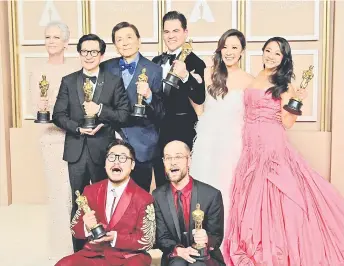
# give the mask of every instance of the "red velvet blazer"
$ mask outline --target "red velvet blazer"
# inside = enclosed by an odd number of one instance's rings
[[[102,223],[107,231],[117,231],[117,237],[115,247],[111,247],[109,243],[95,244],[86,243],[84,247],[78,254],[87,257],[104,256],[106,260],[113,264],[121,264],[122,261],[134,256],[140,256],[149,266],[151,262],[151,258],[147,251],[152,248],[155,241],[155,235],[156,229],[155,216],[153,204],[153,197],[148,193],[137,185],[133,180],[130,180],[122,195],[113,215],[110,221],[107,221],[106,214],[106,198],[108,184],[108,180],[104,180],[85,187],[83,195],[87,198],[89,207],[94,210],[98,223]],[[82,217],[84,214],[82,210],[78,210],[73,219],[71,225],[72,234],[77,238],[85,239],[84,225]]]

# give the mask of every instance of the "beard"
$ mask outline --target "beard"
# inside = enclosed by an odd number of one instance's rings
[[[170,173],[167,173],[168,180],[169,180],[173,183],[177,184],[183,180],[187,175],[187,170],[183,169],[185,170],[180,171],[179,175],[176,175],[171,177]]]

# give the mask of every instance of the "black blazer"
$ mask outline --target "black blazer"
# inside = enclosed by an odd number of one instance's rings
[[[88,146],[93,162],[100,164],[104,163],[105,154],[106,148],[109,143],[114,137],[114,129],[117,130],[120,128],[121,124],[126,122],[128,118],[130,109],[129,101],[124,88],[122,79],[100,69],[95,90],[93,97],[93,101],[98,104],[102,103],[103,107],[97,122],[106,125],[98,131],[94,136],[85,135],[81,135],[77,133],[76,129],[82,125],[83,120],[85,113],[83,106],[84,100],[82,69],[62,78],[61,84],[53,112],[53,123],[66,131],[63,160],[74,163],[80,158],[84,145]]]
[[[182,113],[186,113],[192,123],[197,121],[197,116],[190,102],[189,97],[195,104],[200,104],[204,103],[205,99],[204,69],[206,68],[205,63],[197,56],[192,52],[186,57],[185,61],[186,67],[189,72],[195,70],[195,73],[200,75],[202,79],[203,83],[198,83],[196,79],[190,74],[187,82],[185,84],[181,81],[177,84],[181,87],[178,89],[169,86],[165,86],[164,93],[164,100],[166,112],[166,119],[171,116]],[[162,60],[162,55],[153,58],[153,62],[161,66]]]
[[[209,240],[208,247],[214,249],[209,253],[213,259],[224,265],[224,260],[221,252],[219,248],[222,242],[224,234],[224,210],[221,192],[213,187],[197,180],[193,179],[193,184],[190,209],[190,226],[188,231],[189,243],[193,243],[192,231],[195,227],[195,224],[192,218],[192,213],[196,208],[196,203],[200,204],[201,210],[205,212],[205,217],[203,223],[203,227],[207,232]],[[161,262],[163,266],[168,264],[168,255],[174,250],[175,246],[181,244],[181,233],[179,227],[178,219],[174,203],[174,199],[172,193],[171,184],[168,183],[155,189],[152,194],[155,201],[154,203],[156,219],[156,243],[158,248],[162,250],[163,254]]]
[[[157,144],[159,136],[157,127],[164,115],[164,111],[162,91],[162,68],[144,57],[140,53],[138,63],[132,78],[126,90],[130,102],[131,110],[132,112],[134,106],[137,102],[137,87],[136,83],[139,75],[140,75],[143,68],[146,68],[146,74],[148,77],[148,83],[152,93],[152,99],[149,105],[143,99],[142,103],[146,106],[147,119],[142,118],[130,117],[126,126],[122,128],[122,132],[127,141],[132,145],[135,150],[137,160],[143,162],[151,160],[157,152]],[[104,70],[110,71],[111,73],[120,77],[122,76],[119,64],[120,57],[107,60],[100,65],[104,66]]]

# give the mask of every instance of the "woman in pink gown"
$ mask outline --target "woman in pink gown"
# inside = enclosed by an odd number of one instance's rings
[[[243,133],[243,150],[236,171],[232,186],[230,202],[229,222],[225,240],[225,248],[227,265],[244,266],[340,266],[344,265],[344,200],[328,181],[315,172],[289,143],[285,130],[293,125],[297,117],[289,113],[282,108],[294,95],[304,99],[305,94],[302,89],[295,91],[291,84],[293,76],[293,65],[290,47],[286,39],[275,37],[268,40],[263,46],[263,60],[264,68],[244,94],[245,114],[245,123]]]

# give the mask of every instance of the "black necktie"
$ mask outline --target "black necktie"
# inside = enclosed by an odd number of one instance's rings
[[[172,66],[174,60],[176,59],[176,55],[175,54],[171,54],[163,53],[162,56],[161,61],[162,59],[161,63],[162,65],[166,63],[168,61],[170,62],[168,63]]]
[[[181,233],[182,235],[184,231],[185,233],[185,223],[183,210],[182,199],[181,201],[182,192],[178,190],[177,191],[177,210],[178,220],[180,228]]]
[[[85,81],[87,77],[93,84],[96,84],[97,78],[96,76],[89,76],[83,73],[83,77]]]

